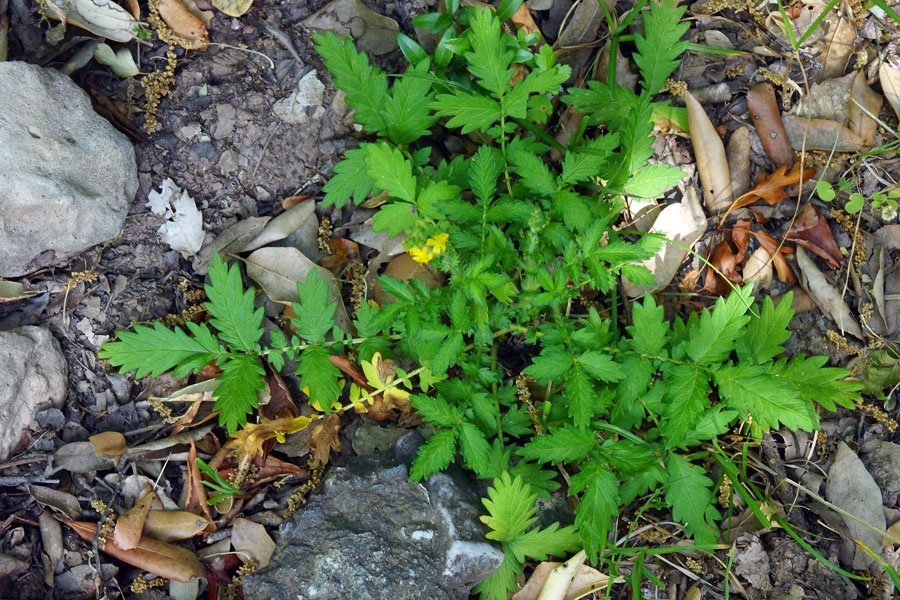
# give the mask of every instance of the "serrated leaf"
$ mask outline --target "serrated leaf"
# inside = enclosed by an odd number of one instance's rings
[[[461,128],[461,133],[464,135],[476,130],[485,131],[491,127],[501,116],[501,107],[497,101],[482,95],[457,91],[452,94],[439,94],[429,106],[440,117],[450,117],[446,125],[451,128]]]
[[[420,481],[448,467],[456,452],[456,429],[444,429],[433,434],[419,449],[410,469],[410,481]]]
[[[416,183],[412,171],[412,165],[399,150],[393,148],[384,142],[376,144],[370,144],[366,146],[367,155],[365,159],[368,175],[375,185],[381,189],[386,190],[391,196],[410,203],[414,203],[416,194]]]
[[[533,359],[533,364],[526,368],[524,372],[529,375],[542,382],[548,382],[561,377],[568,372],[573,363],[571,355],[560,349],[553,348],[543,350],[541,354]]]
[[[665,319],[665,312],[662,306],[657,306],[652,296],[648,294],[644,299],[643,304],[634,303],[632,309],[632,318],[634,325],[626,327],[631,339],[631,346],[636,352],[654,357],[659,354],[668,341],[669,329],[669,323]]]
[[[677,0],[663,0],[662,2],[650,4],[650,10],[643,13],[644,33],[636,35],[635,42],[638,51],[633,57],[640,69],[643,88],[650,94],[655,94],[660,91],[669,75],[675,71],[679,64],[678,58],[687,48],[687,43],[680,40],[690,25],[679,22],[685,10],[685,6],[679,6]]]
[[[465,57],[469,64],[469,72],[475,77],[479,84],[499,98],[509,90],[509,84],[515,71],[509,68],[511,57],[501,33],[500,22],[494,15],[492,10],[485,8],[476,8],[469,24],[468,38],[472,48],[472,52],[466,53]]]
[[[535,436],[522,448],[517,453],[528,460],[534,460],[544,463],[562,463],[582,459],[597,445],[596,434],[588,429],[572,427],[562,427],[540,436]]]
[[[361,204],[374,189],[374,185],[367,173],[365,159],[368,153],[364,147],[368,144],[364,144],[359,148],[346,151],[345,159],[336,164],[333,169],[334,173],[322,188],[324,193],[323,206],[333,205],[341,209],[352,197],[354,204]]]
[[[614,517],[618,513],[619,501],[616,477],[607,467],[598,461],[592,460],[583,464],[580,472],[572,476],[569,494],[582,493],[576,512],[575,523],[584,545],[584,549],[590,561],[596,562],[599,554],[606,545],[609,528]]]
[[[582,366],[593,377],[605,382],[618,382],[625,378],[625,373],[620,365],[613,360],[611,356],[600,351],[594,350],[590,350],[579,355],[576,360],[576,363]]]
[[[382,115],[387,125],[386,134],[396,144],[405,146],[425,135],[430,134],[429,129],[437,120],[437,116],[431,115],[428,103],[431,99],[432,81],[424,76],[428,70],[427,62],[423,62],[417,67],[408,69],[405,76],[401,76],[393,85],[390,92],[390,98],[382,108]]]
[[[545,162],[541,157],[521,149],[517,149],[511,153],[510,159],[516,168],[516,172],[521,178],[522,184],[535,193],[546,196],[552,196],[558,188],[556,181]]]
[[[692,360],[702,365],[723,362],[734,348],[736,339],[740,336],[749,320],[745,313],[749,304],[749,288],[743,290],[733,291],[727,300],[719,298],[713,310],[704,310],[698,320],[689,323],[688,330],[687,354]]]
[[[325,65],[332,74],[335,86],[345,92],[347,105],[355,110],[354,118],[361,124],[366,131],[383,133],[387,127],[381,112],[387,97],[387,77],[377,68],[370,65],[365,54],[357,51],[350,36],[342,40],[329,30],[321,34],[317,33],[313,34],[316,50],[324,60]]]
[[[769,367],[768,371],[787,382],[802,399],[808,402],[816,402],[829,411],[836,411],[836,404],[850,409],[863,400],[858,392],[862,389],[862,383],[858,381],[847,381],[848,371],[842,368],[830,368],[824,366],[829,359],[824,356],[815,356],[811,357],[795,356],[789,359],[782,358]]]
[[[665,370],[663,380],[666,392],[666,407],[663,416],[665,420],[660,427],[667,447],[683,447],[690,432],[699,420],[704,410],[709,404],[708,395],[711,391],[708,381],[708,375],[693,364],[672,365]]]
[[[460,452],[467,467],[473,471],[478,475],[484,474],[489,468],[489,459],[490,447],[484,435],[479,428],[469,422],[465,422],[460,426],[459,433],[459,440]]]
[[[414,226],[416,219],[416,208],[413,204],[405,202],[394,202],[389,204],[383,205],[375,215],[374,220],[373,231],[378,232],[386,231],[390,237],[395,237]]]
[[[599,248],[594,252],[594,256],[607,262],[614,265],[625,263],[631,263],[640,262],[652,256],[654,254],[643,247],[623,240],[614,240]]]
[[[485,536],[489,539],[505,542],[514,540],[533,524],[537,519],[533,516],[536,511],[536,494],[518,477],[513,479],[506,470],[499,478],[495,479],[492,487],[488,488],[488,498],[481,499],[489,514],[479,519],[491,529]]]
[[[310,342],[323,342],[326,336],[334,326],[335,322],[333,317],[336,309],[336,302],[328,302],[329,290],[328,285],[324,278],[320,278],[316,270],[310,270],[304,283],[297,282],[299,303],[291,303],[296,315],[290,320],[296,329],[299,336]]]
[[[210,322],[219,332],[220,337],[235,349],[250,353],[258,353],[260,349],[258,342],[263,332],[261,325],[263,314],[263,307],[254,310],[254,288],[244,290],[239,267],[235,265],[230,267],[223,262],[220,256],[216,253],[208,270],[211,283],[204,286],[208,300],[204,305],[211,318]]]
[[[655,164],[646,166],[632,175],[624,185],[623,191],[627,194],[649,199],[655,199],[661,196],[664,191],[676,184],[687,175],[680,168],[667,165]]]
[[[574,424],[580,427],[589,425],[591,418],[597,413],[594,403],[595,395],[592,384],[582,368],[576,366],[572,371],[566,382],[564,393],[570,416]]]
[[[149,375],[156,377],[174,368],[176,376],[183,376],[200,370],[210,362],[216,359],[221,350],[212,334],[206,325],[189,324],[195,335],[194,339],[180,328],[169,329],[157,321],[152,328],[140,325],[134,327],[134,331],[122,331],[117,334],[117,339],[103,344],[98,356],[124,372],[136,371],[135,377],[139,379]]]
[[[439,427],[454,427],[458,426],[462,419],[462,412],[457,408],[452,405],[440,395],[433,397],[422,394],[411,396],[412,404],[416,411],[426,422]]]
[[[684,524],[686,532],[699,544],[716,544],[716,531],[711,524],[718,515],[712,505],[713,493],[711,488],[713,481],[705,476],[703,469],[692,464],[682,456],[675,453],[669,453],[666,462],[668,481],[665,487],[665,497],[676,520]]]
[[[706,409],[688,432],[683,444],[687,447],[700,444],[705,441],[714,439],[728,431],[734,421],[739,417],[739,412],[732,410],[725,410],[723,404],[719,404]]]
[[[489,577],[480,582],[473,588],[472,592],[479,594],[480,600],[508,600],[508,592],[516,589],[516,576],[521,570],[514,561],[514,559],[508,552],[507,556],[498,569],[492,573]]]
[[[803,429],[809,431],[818,429],[818,420],[812,403],[803,399],[787,382],[768,372],[764,367],[743,362],[734,365],[723,365],[714,372],[715,382],[727,407],[738,411],[743,419],[748,414],[762,430],[778,429],[782,424],[792,430]]]
[[[751,361],[757,364],[762,364],[783,353],[785,349],[780,345],[790,337],[790,332],[787,328],[794,312],[791,308],[792,292],[788,292],[780,301],[776,308],[770,296],[765,299],[759,317],[752,316],[742,336],[737,339],[735,346],[738,358],[742,361]]]
[[[325,346],[309,346],[302,351],[299,357],[298,373],[301,377],[300,387],[309,389],[310,403],[320,405],[326,412],[330,412],[331,403],[340,396],[342,389],[338,382],[341,372],[329,361],[330,353]]]
[[[575,527],[571,525],[560,529],[558,523],[552,523],[549,527],[542,529],[535,528],[521,534],[506,544],[507,549],[512,552],[518,562],[524,562],[527,557],[540,561],[547,560],[549,556],[562,556],[581,547],[582,542]]]
[[[485,202],[489,200],[494,196],[498,178],[502,171],[501,165],[493,149],[487,145],[482,145],[471,158],[468,174],[468,182],[472,190],[479,199]]]
[[[247,422],[247,417],[257,405],[257,391],[265,388],[262,378],[265,372],[263,368],[255,358],[249,355],[239,354],[231,357],[220,366],[222,373],[216,378],[219,384],[215,391],[216,401],[213,408],[219,411],[219,422],[227,428],[229,435],[233,436],[238,428]]]

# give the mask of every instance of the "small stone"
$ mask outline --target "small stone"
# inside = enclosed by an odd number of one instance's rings
[[[236,120],[236,110],[234,106],[227,103],[216,105],[216,110],[217,120],[213,136],[217,140],[226,138],[232,135],[234,131]]]
[[[36,412],[49,407],[61,408],[65,400],[67,387],[67,367],[58,342],[47,329],[33,326],[27,326],[8,331],[0,332],[0,422],[3,426],[0,430],[0,460],[5,460],[18,442],[23,432],[33,424]]]
[[[35,418],[39,426],[44,429],[49,429],[53,431],[58,431],[62,429],[65,424],[66,420],[64,415],[60,409],[54,407],[38,412]]]
[[[180,132],[181,137],[187,141],[190,141],[201,132],[202,128],[200,123],[196,122],[192,122],[180,128],[179,132]]]
[[[217,164],[218,167],[223,174],[228,174],[234,171],[238,168],[238,155],[236,151],[232,150],[227,150],[222,153]]]
[[[276,115],[284,122],[288,124],[301,125],[321,118],[325,111],[322,104],[325,86],[317,77],[317,73],[314,69],[300,79],[296,88],[290,95],[276,103],[273,110]]]
[[[527,0],[526,5],[529,10],[536,11],[549,10],[553,4],[553,0]]]

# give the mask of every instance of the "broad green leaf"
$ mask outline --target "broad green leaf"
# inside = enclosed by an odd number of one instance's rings
[[[255,291],[252,287],[245,291],[243,285],[239,266],[235,265],[228,267],[217,253],[208,269],[210,284],[204,285],[208,301],[204,304],[212,318],[210,322],[219,332],[220,337],[236,350],[251,353],[258,353],[260,349],[258,342],[263,332],[261,325],[263,314],[263,308],[254,309],[254,301]]]
[[[654,199],[660,197],[664,191],[675,185],[687,175],[677,167],[660,164],[653,164],[643,168],[630,177],[625,184],[623,191],[627,194],[650,199]]]
[[[451,128],[461,128],[461,133],[464,135],[476,130],[485,131],[491,127],[501,116],[501,107],[497,101],[482,95],[457,91],[453,94],[439,94],[434,101],[430,104],[430,108],[435,111],[438,117],[451,117],[446,125]]]
[[[433,434],[419,449],[410,470],[410,481],[420,481],[448,467],[456,452],[456,429],[444,429]]]
[[[766,298],[761,308],[759,317],[751,316],[750,321],[745,329],[744,335],[738,338],[735,345],[738,358],[742,361],[750,361],[758,364],[762,364],[774,358],[785,351],[781,344],[790,337],[790,332],[787,328],[794,312],[791,308],[792,292],[788,292],[780,301],[776,308],[770,296]]]
[[[216,378],[220,382],[215,391],[216,400],[213,409],[219,411],[219,422],[227,428],[229,435],[234,435],[238,427],[244,425],[247,421],[247,417],[257,405],[257,391],[264,389],[262,376],[266,373],[255,357],[238,353],[219,365],[223,372]]]
[[[674,518],[685,525],[685,530],[699,544],[715,544],[718,531],[713,527],[714,520],[718,518],[718,514],[712,505],[713,497],[712,487],[713,481],[704,475],[704,469],[692,464],[678,453],[670,452],[666,460],[666,468],[668,480],[665,490],[665,498],[672,510]]]
[[[605,382],[618,382],[625,378],[625,373],[620,365],[613,360],[611,356],[600,351],[594,350],[590,350],[579,355],[576,360],[576,364],[580,365],[593,377]]]
[[[581,493],[581,497],[576,512],[575,524],[583,541],[585,551],[590,562],[596,562],[600,553],[606,545],[609,528],[618,512],[619,502],[616,477],[607,467],[598,461],[592,460],[583,464],[580,472],[572,475],[569,494]]]
[[[752,417],[754,423],[764,430],[777,429],[782,425],[792,430],[802,429],[809,431],[818,429],[818,420],[812,402],[806,400],[783,379],[767,372],[764,367],[744,362],[740,362],[735,365],[724,365],[718,368],[714,374],[716,384],[728,408],[737,410],[742,418]]]
[[[410,203],[414,203],[416,194],[416,183],[412,173],[412,164],[405,158],[399,150],[391,148],[386,142],[375,144],[370,144],[365,147],[367,153],[365,161],[369,177],[377,187],[388,192],[391,196]]]
[[[327,334],[331,331],[335,324],[334,315],[336,308],[336,303],[328,300],[329,291],[327,282],[320,277],[316,269],[311,269],[304,283],[298,282],[297,286],[300,303],[292,303],[292,307],[297,316],[290,320],[296,328],[298,335],[310,342],[323,342]]]
[[[560,463],[578,460],[586,456],[597,445],[596,434],[587,429],[572,427],[562,427],[540,436],[535,436],[517,453],[522,457],[544,463]]]
[[[634,303],[632,309],[632,319],[634,324],[626,328],[631,338],[631,346],[636,352],[654,357],[660,353],[668,341],[669,323],[665,319],[665,312],[662,306],[657,306],[652,296],[648,294],[644,299],[644,304]]]
[[[135,376],[138,380],[148,375],[156,377],[172,369],[177,377],[199,371],[218,356],[222,351],[206,325],[187,324],[195,335],[191,337],[179,327],[169,329],[157,321],[152,328],[140,325],[135,326],[134,331],[121,331],[117,333],[117,339],[103,344],[98,356],[124,372],[136,371]]]

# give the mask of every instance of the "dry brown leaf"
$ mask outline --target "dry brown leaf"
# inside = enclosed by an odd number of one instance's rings
[[[830,315],[842,332],[847,332],[859,339],[863,340],[863,333],[858,323],[851,313],[850,309],[837,289],[831,285],[802,247],[798,247],[797,252],[797,261],[802,277],[803,286],[822,311]]]
[[[123,434],[112,431],[108,431],[91,436],[89,440],[94,449],[95,456],[101,456],[105,455],[112,456],[120,456],[128,449],[126,440]]]
[[[818,78],[819,80],[839,77],[844,74],[848,62],[855,49],[857,33],[854,20],[849,16],[853,14],[847,6],[842,5],[839,10],[832,10],[824,20],[823,25],[826,30],[824,41],[825,47],[818,59],[824,67]]]
[[[510,18],[512,22],[516,25],[517,29],[524,30],[526,34],[536,33],[540,34],[540,30],[533,19],[532,16],[525,3],[523,2]]]
[[[142,538],[135,549],[125,550],[119,547],[111,536],[105,535],[102,540],[100,547],[107,554],[126,563],[158,576],[183,582],[204,577],[204,568],[196,554],[182,547],[150,538]],[[91,544],[97,535],[97,524],[92,522],[70,521],[63,521],[76,532],[82,539]]]
[[[359,247],[357,243],[346,238],[333,238],[328,245],[331,250],[331,254],[323,258],[319,261],[319,265],[327,269],[337,276],[350,264],[360,260]]]
[[[306,201],[292,206],[271,220],[258,235],[242,248],[240,252],[249,252],[288,237],[300,228],[315,213],[315,201]]]
[[[339,436],[338,436],[341,426],[340,416],[336,413],[331,413],[315,421],[311,428],[309,468],[313,468],[326,465],[329,459],[331,450],[338,452],[341,448]]]
[[[742,126],[733,133],[726,148],[726,154],[729,167],[733,195],[739,196],[748,190],[750,186],[750,164],[751,146],[749,130],[746,126]]]
[[[42,505],[50,506],[54,509],[59,511],[71,518],[78,518],[81,513],[81,509],[80,504],[75,496],[69,493],[47,487],[36,485],[27,485],[28,491],[35,500]]]
[[[848,128],[835,121],[827,119],[810,119],[789,115],[783,115],[783,122],[793,149],[798,150],[816,150],[844,152],[862,152],[869,148],[860,137]]]
[[[849,129],[857,134],[868,147],[874,145],[877,128],[878,124],[874,117],[878,116],[883,103],[883,98],[869,87],[863,71],[858,71],[852,83],[849,104]]]
[[[118,546],[124,550],[131,550],[137,546],[142,536],[145,520],[156,495],[148,484],[145,488],[141,497],[137,499],[133,507],[118,518],[114,532],[114,538]]]
[[[814,168],[801,169],[801,165],[797,163],[792,167],[790,172],[785,173],[788,165],[782,165],[773,173],[767,176],[757,184],[754,188],[737,198],[720,219],[721,224],[731,212],[754,203],[761,198],[771,205],[777,204],[788,197],[784,187],[806,181],[816,173]]]
[[[885,56],[881,61],[879,68],[879,80],[885,96],[899,118],[900,118],[900,68],[889,63],[889,57]]]
[[[697,162],[697,167],[704,193],[704,202],[708,211],[716,213],[726,210],[733,200],[730,173],[723,142],[702,106],[690,92],[685,92],[685,102],[687,110],[690,135]]]
[[[738,220],[735,224],[731,232],[732,241],[733,241],[738,250],[737,255],[737,261],[742,262],[746,256],[750,240],[752,222],[749,220]]]
[[[209,38],[205,23],[191,12],[180,0],[159,0],[158,5],[159,14],[162,19],[174,33],[177,38],[177,43],[182,47],[189,50],[197,50],[204,49],[208,46]]]
[[[144,535],[161,541],[166,542],[188,539],[204,531],[212,522],[192,512],[184,511],[174,511],[152,510],[147,513],[143,531]]]
[[[747,92],[747,106],[760,139],[767,153],[776,166],[793,164],[793,154],[776,101],[774,90],[771,84],[765,82],[756,85]]]
[[[231,538],[232,545],[237,553],[242,553],[241,557],[245,563],[250,558],[256,561],[260,569],[267,566],[275,549],[275,543],[268,534],[264,526],[244,518],[239,518],[234,521]]]
[[[260,413],[267,419],[275,419],[286,416],[293,417],[299,416],[299,410],[293,399],[290,391],[281,376],[266,363],[264,379],[269,395],[269,401],[265,404],[259,407]]]
[[[794,223],[785,236],[786,240],[793,241],[804,246],[827,261],[834,268],[839,268],[843,257],[835,241],[831,230],[825,218],[819,210],[807,203],[800,211]]]
[[[512,600],[567,600],[577,600],[595,592],[602,592],[609,584],[609,577],[589,566],[583,564],[577,565],[581,557],[577,554],[565,564],[564,570],[575,573],[566,587],[558,586],[552,590],[553,582],[551,578],[556,569],[564,565],[557,562],[543,562],[538,565],[527,582],[517,593],[513,595]],[[546,584],[550,578],[550,585]]]
[[[186,510],[195,514],[202,515],[205,519],[211,523],[209,531],[215,531],[215,526],[210,508],[206,491],[206,487],[202,483],[202,476],[199,468],[196,463],[197,455],[196,446],[192,439],[189,449],[186,480],[185,485],[187,488],[185,503]]]
[[[412,279],[420,279],[430,288],[440,285],[443,280],[440,274],[427,266],[416,262],[405,252],[391,259],[383,275],[396,278],[402,281],[408,281]],[[385,292],[376,280],[373,298],[381,306],[396,299]]]

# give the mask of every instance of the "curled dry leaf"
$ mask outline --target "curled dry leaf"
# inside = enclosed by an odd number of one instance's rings
[[[760,247],[749,256],[743,268],[743,277],[746,282],[758,282],[763,289],[768,289],[771,285],[773,278],[773,261],[771,256],[764,247]]]
[[[143,534],[144,523],[152,503],[156,499],[156,495],[148,485],[142,496],[138,498],[133,507],[118,518],[114,532],[114,538],[118,547],[124,550],[131,550],[137,546]]]
[[[227,228],[210,243],[202,247],[193,263],[194,269],[201,275],[206,275],[208,265],[214,255],[218,253],[224,256],[238,253],[259,235],[272,217],[250,217],[236,222]]]
[[[895,66],[889,62],[889,57],[883,57],[879,69],[879,79],[882,89],[888,101],[899,118],[900,118],[900,67]]]
[[[326,465],[329,459],[331,450],[338,452],[341,448],[339,436],[338,436],[341,426],[340,416],[336,413],[330,413],[317,420],[312,426],[311,431],[310,444],[310,454],[309,467],[313,468]]]
[[[268,534],[264,526],[244,518],[239,518],[234,521],[231,538],[232,545],[247,563],[247,558],[251,558],[257,562],[259,569],[267,566],[275,549],[275,543]]]
[[[202,483],[202,476],[199,468],[196,463],[197,455],[196,444],[191,440],[188,454],[187,469],[187,475],[185,485],[187,489],[185,501],[185,507],[187,511],[202,516],[211,523],[209,530],[214,532],[215,526],[210,508],[206,491],[206,487]]]
[[[691,139],[697,161],[697,166],[704,193],[704,201],[707,209],[714,214],[726,210],[733,200],[730,173],[723,142],[702,106],[689,91],[684,94]]]
[[[181,511],[152,510],[147,513],[143,529],[144,535],[165,542],[188,539],[204,531],[212,522],[191,512]]]
[[[827,119],[810,119],[789,115],[783,115],[783,122],[793,149],[798,150],[816,150],[844,152],[862,152],[869,148],[860,137],[848,128],[835,121]]]
[[[883,103],[883,98],[872,90],[868,85],[863,71],[858,71],[853,81],[850,94],[849,107],[849,128],[860,137],[865,145],[870,146],[874,145],[877,128],[878,124],[874,117],[878,116]]]
[[[770,236],[763,231],[751,232],[760,244],[773,259],[773,263],[779,280],[785,283],[792,283],[795,281],[793,273],[784,256],[784,254],[793,252],[791,249],[786,247]]]
[[[720,223],[724,222],[730,212],[754,203],[761,198],[771,205],[777,204],[788,197],[784,187],[806,181],[816,173],[814,168],[802,169],[799,162],[792,167],[790,172],[785,173],[787,165],[780,166],[775,172],[767,176],[757,184],[754,188],[742,195],[734,201],[722,217]]]
[[[347,238],[334,238],[329,241],[329,247],[332,253],[319,261],[320,266],[324,267],[336,275],[337,275],[350,264],[360,260],[359,247],[357,243]]]
[[[540,34],[540,29],[536,24],[526,4],[523,2],[510,18],[517,29],[524,30],[526,34],[536,33]]]
[[[824,49],[818,59],[825,67],[818,78],[819,80],[840,77],[844,73],[850,58],[855,50],[857,32],[850,8],[845,5],[839,5],[837,10],[831,10],[822,23],[826,31],[823,41]]]
[[[35,292],[27,291],[24,285],[20,283],[0,279],[0,304],[7,302],[28,298],[39,294],[41,292]]]
[[[52,508],[61,512],[70,518],[78,518],[81,513],[81,507],[76,497],[69,493],[47,487],[36,485],[28,485],[27,488],[29,492],[36,501],[41,504]]]
[[[128,449],[126,439],[120,432],[108,431],[91,436],[89,440],[93,447],[95,455],[99,457],[103,455],[118,456],[122,454]]]
[[[749,130],[746,126],[742,126],[732,134],[726,149],[727,160],[729,167],[733,195],[739,196],[748,190],[750,186],[750,164],[751,146]]]
[[[771,84],[765,82],[756,85],[748,91],[747,96],[748,109],[761,141],[767,153],[776,166],[793,164],[793,155],[777,104],[774,89]]]
[[[239,17],[246,13],[250,8],[252,4],[252,0],[210,0],[214,7],[229,16],[234,17]]]
[[[524,586],[513,596],[513,600],[575,600],[586,597],[594,592],[602,592],[609,584],[609,577],[589,566],[583,564],[584,558],[577,555],[565,563],[551,562],[543,562],[538,565]],[[562,580],[563,571],[570,571],[573,575],[564,588],[557,583]],[[558,567],[563,567],[562,571],[557,571]]]
[[[107,554],[126,563],[158,576],[182,582],[187,582],[194,578],[204,578],[204,569],[197,555],[185,548],[150,538],[142,538],[135,549],[125,550],[118,546],[112,536],[106,535],[100,547]],[[70,521],[63,522],[73,529],[82,539],[91,544],[97,535],[97,524],[92,522]]]
[[[828,281],[802,247],[798,247],[797,252],[797,261],[802,277],[802,285],[823,312],[829,313],[842,332],[846,332],[861,340],[863,339],[863,334],[859,324],[853,316],[849,307],[844,301],[840,293]]]
[[[699,201],[695,188],[691,186],[686,189],[683,199],[680,203],[668,205],[659,213],[650,230],[651,232],[665,235],[668,240],[671,240],[677,244],[666,243],[653,257],[641,264],[650,270],[656,278],[656,285],[647,287],[635,285],[623,275],[622,281],[625,292],[630,297],[636,297],[664,288],[670,283],[691,247],[697,242],[707,228],[707,220]]]
[[[839,268],[843,257],[835,241],[831,230],[824,216],[819,210],[807,203],[800,211],[794,223],[785,236],[786,240],[793,241],[804,246],[827,261],[834,268]]]
[[[69,23],[103,37],[116,41],[125,43],[135,39],[137,31],[141,23],[135,20],[129,12],[111,0],[46,0],[40,3],[41,10],[44,16],[57,19],[65,23]]]

